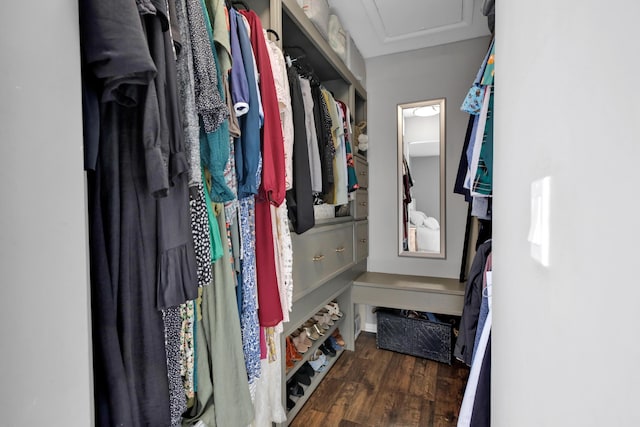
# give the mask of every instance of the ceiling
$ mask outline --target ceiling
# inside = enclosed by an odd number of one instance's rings
[[[481,14],[483,0],[329,0],[329,4],[363,56],[367,58],[428,47],[489,35],[487,18]]]

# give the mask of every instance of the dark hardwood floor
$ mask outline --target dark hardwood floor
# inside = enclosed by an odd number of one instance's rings
[[[424,359],[376,348],[375,334],[362,332],[357,340],[355,352],[345,351],[291,423],[291,427],[438,427],[455,426],[469,371],[468,367],[456,361],[452,366]]]

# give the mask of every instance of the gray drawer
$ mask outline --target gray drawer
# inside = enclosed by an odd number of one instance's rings
[[[354,232],[355,261],[357,263],[367,258],[369,252],[368,221],[359,221],[355,223]]]
[[[353,232],[353,224],[350,222],[342,224],[316,227],[301,235],[292,234],[293,262],[293,276],[294,284],[293,299],[295,300],[307,294],[325,282],[353,265],[354,261]]]
[[[358,183],[360,188],[368,188],[368,162],[364,159],[354,155],[354,163],[357,176]]]
[[[365,219],[368,215],[368,194],[367,190],[362,189],[358,189],[356,192],[353,208],[352,215],[356,220],[361,219]]]

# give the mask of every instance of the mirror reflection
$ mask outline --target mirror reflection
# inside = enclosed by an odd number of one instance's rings
[[[445,258],[445,194],[444,190],[445,140],[445,99],[435,99],[398,105],[398,145],[399,229],[399,255],[404,256],[412,256],[438,258]]]

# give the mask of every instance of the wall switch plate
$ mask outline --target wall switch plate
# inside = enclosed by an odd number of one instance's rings
[[[551,177],[548,176],[531,183],[531,219],[528,240],[530,243],[530,252],[532,258],[547,268],[550,262],[550,258],[549,254],[550,250],[550,205]]]

